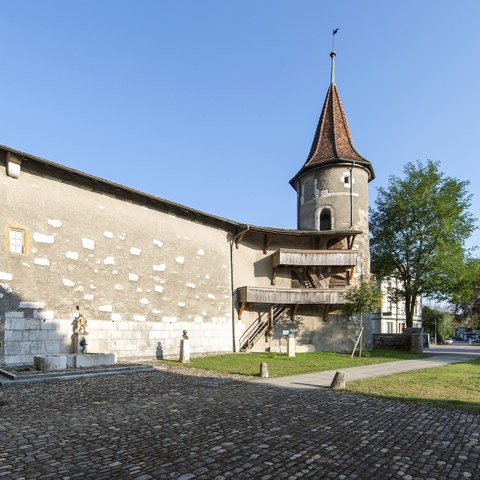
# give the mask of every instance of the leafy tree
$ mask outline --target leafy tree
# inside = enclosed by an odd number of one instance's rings
[[[380,276],[396,276],[401,281],[396,293],[405,301],[406,321],[408,327],[412,327],[415,304],[419,296],[423,296],[446,300],[451,298],[459,288],[458,279],[466,275],[466,269],[470,268],[468,263],[469,253],[463,245],[475,228],[475,218],[468,212],[471,202],[471,196],[466,189],[468,182],[445,176],[439,169],[439,162],[427,161],[425,165],[419,161],[415,163],[408,163],[404,170],[405,178],[390,176],[387,188],[379,187],[374,209],[370,213],[371,250],[373,271]]]
[[[476,328],[480,328],[480,259],[474,258],[469,260],[465,275],[458,279],[458,287],[451,301],[454,306],[456,320],[468,327]]]
[[[453,334],[453,323],[452,315],[447,312],[432,308],[426,305],[424,305],[422,309],[422,323],[424,331],[430,334],[432,341],[435,337],[435,327],[436,329],[437,342],[440,343]]]
[[[363,330],[363,315],[377,311],[381,307],[382,294],[374,279],[367,282],[365,282],[362,277],[361,285],[350,287],[344,295],[347,310],[350,316],[354,313],[359,315],[360,319],[360,329],[359,356],[362,357]]]

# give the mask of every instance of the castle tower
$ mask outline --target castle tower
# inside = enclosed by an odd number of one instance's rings
[[[369,274],[370,255],[369,250],[368,205],[368,184],[374,177],[374,171],[371,163],[359,154],[354,148],[346,118],[335,81],[334,59],[336,54],[331,51],[331,81],[317,127],[310,152],[304,165],[290,182],[297,193],[297,229],[303,230],[329,231],[332,235],[325,246],[321,244],[321,248],[343,248],[340,242],[335,242],[335,233],[344,233],[349,230],[362,231],[356,237],[355,248],[359,250],[360,260],[356,274]]]

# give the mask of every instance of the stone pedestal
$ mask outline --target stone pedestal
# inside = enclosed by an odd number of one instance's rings
[[[260,365],[260,377],[263,378],[268,378],[269,376],[267,363],[263,362]]]
[[[295,339],[293,336],[289,336],[287,340],[287,353],[288,357],[295,357],[296,355],[296,344]]]
[[[180,362],[183,363],[190,363],[190,343],[189,339],[182,339],[180,343]]]

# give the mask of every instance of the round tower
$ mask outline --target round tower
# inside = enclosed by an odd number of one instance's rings
[[[305,230],[329,231],[333,235],[326,235],[324,243],[318,248],[346,248],[340,241],[347,231],[357,231],[354,248],[358,250],[360,259],[357,269],[357,274],[369,275],[370,267],[369,233],[368,222],[368,183],[375,177],[371,163],[360,155],[354,148],[345,114],[335,82],[334,58],[336,54],[331,51],[331,81],[317,127],[310,152],[304,165],[290,182],[297,193],[297,229]],[[334,238],[337,232],[339,239]]]

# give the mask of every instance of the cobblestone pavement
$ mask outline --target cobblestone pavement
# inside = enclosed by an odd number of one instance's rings
[[[236,479],[296,479],[300,478],[367,479],[480,479],[480,415],[378,399],[325,390],[303,391],[277,388],[224,378],[190,376],[164,371],[149,372],[19,386],[3,390],[0,401],[0,479],[81,479]]]

